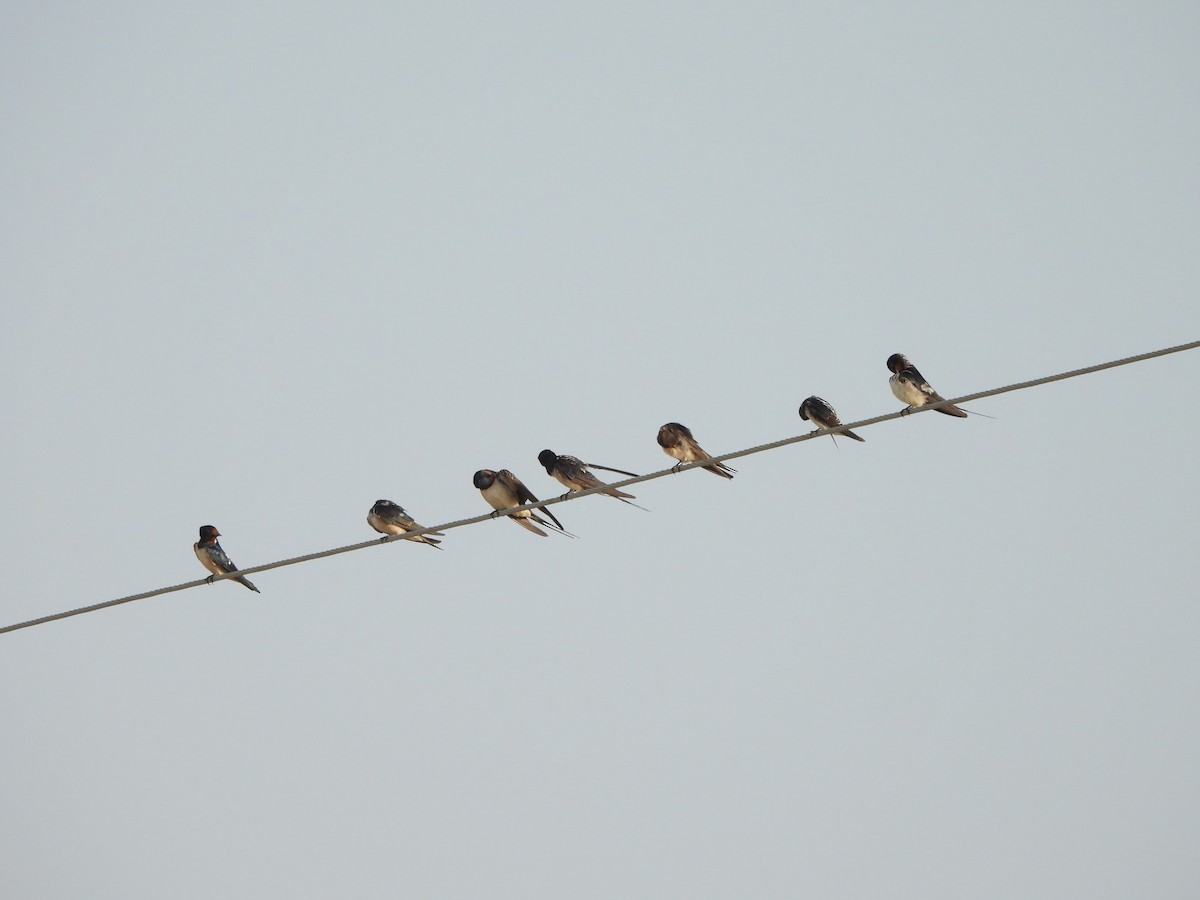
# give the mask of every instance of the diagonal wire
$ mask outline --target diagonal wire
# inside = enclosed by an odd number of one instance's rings
[[[859,429],[912,414],[927,412],[949,405],[958,405],[976,400],[1086,375],[1200,347],[1200,340],[1166,348],[940,401],[922,407],[902,410],[826,429],[822,429],[690,463],[516,507],[493,514],[483,514],[413,531],[306,554],[239,570],[233,573],[205,578],[115,599],[46,616],[0,628],[2,634],[135,601],[193,588],[214,582],[298,564],[401,540],[411,540],[428,533],[439,532],[487,521],[501,515],[508,516],[523,510],[535,509],[573,500],[613,488],[621,488],[717,462],[731,460],[854,429]]]

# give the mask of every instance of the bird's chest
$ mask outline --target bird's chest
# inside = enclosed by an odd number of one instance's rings
[[[914,383],[896,373],[889,380],[892,391],[897,398],[908,405],[913,406],[923,405],[927,397]]]
[[[400,534],[404,529],[397,524],[386,520],[373,512],[368,515],[368,522],[374,530],[380,533],[387,534]]]
[[[487,488],[482,490],[481,494],[489,505],[498,510],[520,505],[513,492],[497,481]]]
[[[680,461],[688,461],[692,458],[686,447],[682,443],[669,446],[663,446],[664,452],[669,456]]]
[[[200,562],[206,569],[215,574],[221,574],[222,570],[218,564],[214,561],[207,548],[199,544],[194,545],[195,554]]]

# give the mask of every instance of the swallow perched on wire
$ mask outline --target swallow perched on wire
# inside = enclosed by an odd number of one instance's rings
[[[799,409],[799,415],[803,420],[810,421],[821,429],[829,429],[843,424],[834,408],[825,400],[816,396],[811,396],[804,400]],[[865,439],[851,431],[847,430],[841,433],[850,438],[860,442],[865,442]],[[831,438],[836,438],[831,433]]]
[[[894,395],[910,409],[920,407],[944,400],[925,379],[904,354],[895,353],[889,357],[886,364],[889,371],[893,373],[889,380],[890,387]],[[938,407],[936,411],[955,417],[967,417],[968,412],[953,405]]]
[[[221,535],[215,526],[207,525],[199,529],[200,540],[194,544],[194,551],[201,564],[212,573],[207,580],[211,584],[215,575],[237,572],[238,569],[221,547],[217,539]],[[245,577],[240,575],[233,579],[239,582],[250,590],[261,593],[257,587]]]
[[[690,462],[700,462],[713,459],[710,455],[700,447],[687,427],[681,424],[672,422],[664,425],[658,430],[657,441],[667,455],[679,461],[673,468],[677,472],[682,464]],[[706,470],[731,480],[737,471],[720,462],[712,462],[702,466]]]
[[[503,510],[521,506],[530,502],[539,502],[538,498],[510,471],[506,469],[496,471],[484,469],[476,472],[473,477],[473,483],[490,506],[496,511],[492,516],[497,516]],[[508,516],[512,521],[540,536],[547,536],[546,532],[533,523],[535,522],[565,535],[573,537],[549,510],[544,508],[539,510],[549,517],[549,522],[537,515],[535,510],[524,510]]]
[[[375,530],[386,536],[406,533],[425,528],[413,520],[402,507],[390,500],[379,499],[368,513],[367,522]],[[411,539],[441,549],[436,546],[442,542],[433,535],[440,537],[445,536],[440,532],[430,532]]]
[[[569,489],[568,493],[601,486],[605,484],[590,471],[589,467],[637,478],[636,474],[598,465],[585,463],[573,456],[556,454],[547,448],[538,455],[538,460],[545,468],[547,473]],[[612,487],[607,487],[602,493],[644,510],[644,508],[629,502],[636,496]]]

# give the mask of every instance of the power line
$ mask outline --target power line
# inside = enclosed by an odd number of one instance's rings
[[[1001,394],[1026,389],[1189,350],[1200,348],[1200,340],[1188,343],[957,397],[913,409],[907,409],[767,443],[713,457],[709,460],[690,463],[552,498],[501,511],[498,515],[507,516],[522,510],[534,509],[574,500],[614,488],[620,488],[656,479],[717,461],[723,462],[854,429],[859,429],[912,414],[927,412],[948,405],[958,405]],[[492,520],[497,515],[483,514],[409,532],[403,535],[393,535],[241,569],[234,573],[213,576],[120,598],[50,615],[0,628],[2,634],[135,601],[201,586],[213,582],[289,566],[400,540],[410,540],[428,533],[439,532]]]

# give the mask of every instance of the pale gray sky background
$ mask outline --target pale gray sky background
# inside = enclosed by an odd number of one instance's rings
[[[368,538],[369,505],[391,497],[428,525],[487,511],[470,478],[481,467],[511,467],[540,495],[562,492],[535,463],[543,447],[643,473],[670,464],[653,439],[663,421],[684,421],[714,454],[801,432],[798,402],[816,392],[851,420],[896,409],[883,361],[903,350],[948,397],[1200,337],[1200,10],[1193,3],[638,4],[7,3],[0,12],[0,285],[5,408],[2,625],[203,576],[190,546],[208,522],[243,567]],[[440,552],[400,543],[255,576],[261,597],[227,582],[0,636],[0,893],[10,898],[415,897],[444,898],[1193,898],[1200,894],[1200,665],[1196,567],[1198,352],[977,403],[996,420],[925,415],[865,430],[866,444],[813,442],[744,460],[731,484],[697,471],[641,487],[648,514],[599,497],[555,507],[578,541],[535,537],[504,521],[452,531]]]

